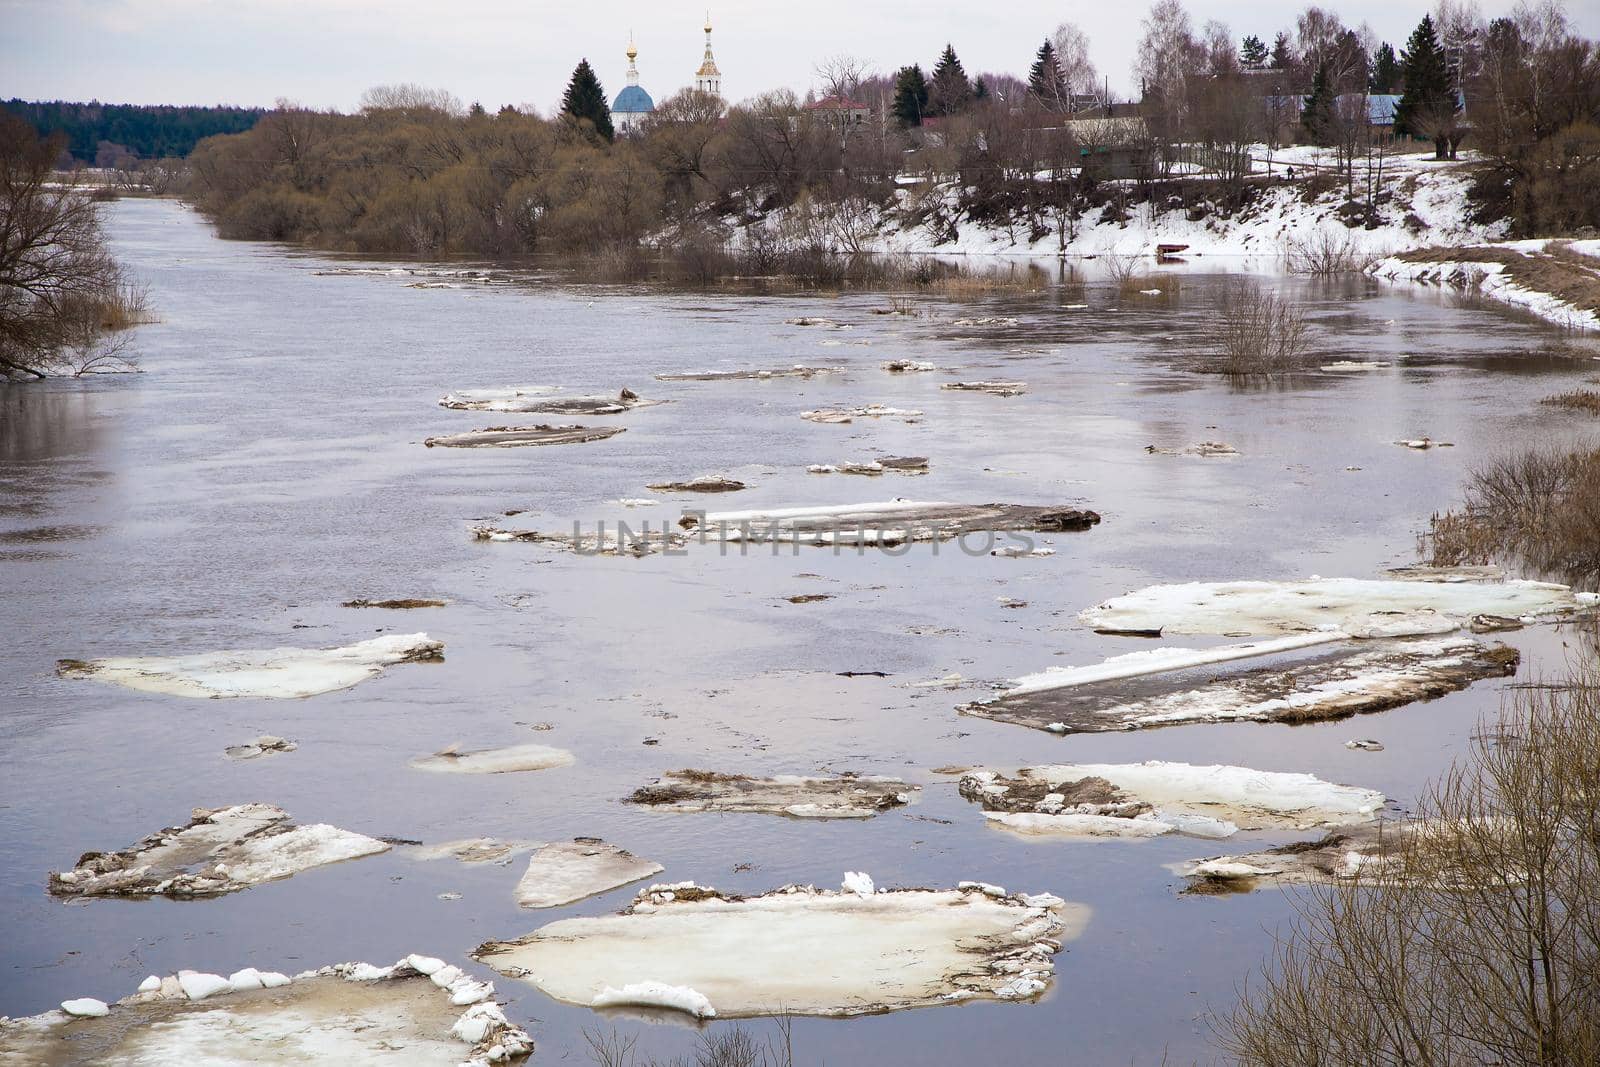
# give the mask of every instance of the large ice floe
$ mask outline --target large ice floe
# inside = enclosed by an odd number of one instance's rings
[[[459,744],[453,744],[431,755],[413,760],[410,765],[416,769],[442,773],[487,774],[543,770],[569,765],[575,761],[572,753],[566,750],[540,744],[528,743],[500,748],[474,751],[462,751]]]
[[[402,663],[442,659],[443,643],[421,634],[389,635],[331,649],[280,648],[261,650],[235,650],[170,657],[113,657],[87,661],[59,660],[57,672],[65,678],[88,678],[141,691],[196,698],[250,697],[267,698],[299,698],[344,689],[378,675],[386,667]]]
[[[659,400],[646,400],[627,388],[614,395],[551,395],[552,390],[526,387],[512,387],[501,389],[468,390],[449,393],[439,400],[440,406],[457,410],[574,415],[604,415],[619,414],[632,409],[663,403]]]
[[[808,421],[826,424],[848,424],[859,418],[892,418],[904,421],[914,421],[922,417],[923,412],[919,410],[903,409],[875,403],[863,405],[837,408],[814,409],[802,412],[800,416]]]
[[[1205,722],[1251,721],[1301,723],[1385,710],[1463,689],[1479,679],[1514,674],[1520,653],[1502,644],[1487,645],[1466,634],[1356,641],[1341,631],[1315,632],[1203,649],[1164,647],[1126,654],[1084,667],[1055,667],[1019,679],[997,697],[961,706],[962,713],[1061,734],[1137,729]]]
[[[483,448],[495,448],[556,445],[589,442],[603,440],[624,432],[624,427],[592,427],[588,426],[541,424],[527,427],[495,426],[453,434],[426,437],[423,442],[426,447]]]
[[[805,818],[866,818],[913,801],[920,788],[895,777],[844,774],[825,776],[780,775],[763,778],[701,770],[686,769],[667,773],[649,786],[641,787],[627,798],[630,802],[663,810],[682,812],[748,812],[774,814]]]
[[[484,943],[473,955],[503,975],[526,980],[559,1001],[595,1007],[628,1006],[680,1011],[699,1017],[739,1018],[766,1015],[851,1016],[979,999],[1027,1000],[1045,991],[1053,977],[1053,955],[1082,929],[1088,910],[1050,895],[1007,894],[998,887],[969,882],[954,890],[823,891],[810,886],[787,886],[759,896],[743,897],[688,883],[651,886],[619,915],[560,920],[515,940]]]
[[[384,841],[324,824],[295,826],[285,810],[265,803],[250,803],[213,809],[196,808],[188,825],[162,829],[119,851],[84,853],[72,869],[49,874],[49,891],[60,896],[164,896],[180,898],[220,895],[286,877],[320,866],[388,851],[390,845]]]
[[[1493,629],[1507,619],[1526,622],[1568,618],[1597,609],[1600,595],[1575,591],[1564,585],[1523,580],[1486,581],[1316,578],[1298,581],[1243,581],[1153,586],[1112,599],[1080,613],[1080,619],[1099,632],[1150,634],[1172,633],[1247,636],[1337,629],[1357,638],[1448,633],[1485,619]]]
[[[887,545],[911,541],[944,540],[969,534],[1015,531],[1063,532],[1085,530],[1100,522],[1100,516],[1093,511],[1060,505],[966,504],[946,502],[897,500],[846,505],[715,512],[685,512],[679,524],[707,538],[728,541],[786,541],[822,545],[850,544]]]
[[[1187,861],[1175,865],[1170,869],[1187,879],[1186,893],[1219,894],[1251,891],[1260,887],[1329,883],[1389,867],[1393,855],[1413,825],[1387,821],[1369,825],[1340,827],[1317,839],[1247,853]]]
[[[1212,838],[1228,837],[1240,830],[1339,826],[1371,820],[1386,799],[1374,790],[1332,784],[1307,774],[1268,772],[1228,765],[1197,766],[1184,763],[1151,761],[1135,764],[1048,765],[1021,769],[1011,776],[988,770],[969,772],[958,781],[961,795],[980,804],[991,825],[1025,835],[1068,837],[1151,837],[1174,832]]]
[[[89,1064],[123,1067],[244,1064],[337,1064],[341,1067],[395,1067],[421,1065],[476,1067],[520,1061],[534,1049],[531,1037],[509,1021],[494,997],[494,987],[436,958],[413,955],[385,967],[350,962],[290,976],[248,967],[227,976],[186,971],[167,977],[151,976],[131,995],[93,1011],[81,1010],[88,999],[64,1002],[62,1009],[23,1019],[0,1019],[0,1065],[48,1067]]]
[[[848,461],[832,464],[814,464],[807,467],[809,474],[846,474],[876,476],[891,472],[913,475],[926,474],[930,464],[926,457],[906,457],[884,456],[872,460]]]
[[[562,906],[651,876],[665,869],[659,864],[636,856],[626,850],[596,838],[580,837],[568,842],[551,843],[538,848],[530,858],[527,869],[516,887],[518,905],[527,908],[544,908]]]

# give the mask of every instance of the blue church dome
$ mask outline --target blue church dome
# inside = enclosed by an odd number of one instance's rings
[[[637,85],[628,85],[616,97],[611,108],[612,113],[646,113],[653,112],[654,108],[653,100],[647,92]]]

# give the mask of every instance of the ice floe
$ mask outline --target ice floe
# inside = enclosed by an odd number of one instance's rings
[[[300,698],[347,688],[378,675],[386,667],[402,663],[442,659],[443,643],[421,633],[378,637],[347,646],[327,649],[283,648],[260,650],[234,650],[170,657],[113,657],[87,661],[59,660],[58,673],[65,678],[87,678],[140,691],[196,698],[250,697],[267,698]]]
[[[692,769],[669,772],[652,784],[638,789],[627,799],[633,803],[676,812],[755,812],[807,818],[866,818],[913,801],[920,788],[894,777],[845,774],[825,776],[780,775],[762,778]]]
[[[371,608],[389,610],[406,610],[446,606],[446,601],[440,599],[424,598],[401,598],[377,600],[360,598],[343,602],[341,606],[347,608]]]
[[[1444,633],[1471,626],[1475,617],[1487,616],[1532,622],[1569,618],[1594,611],[1600,600],[1594,593],[1576,593],[1565,585],[1523,580],[1488,581],[1315,578],[1298,581],[1243,581],[1152,586],[1112,599],[1080,613],[1079,619],[1099,632],[1151,634],[1172,633],[1243,636],[1338,630],[1356,637],[1402,636]]]
[[[1380,361],[1360,361],[1341,360],[1321,365],[1319,369],[1326,372],[1364,371],[1379,369],[1389,366],[1389,363]]]
[[[718,381],[783,378],[787,377],[809,379],[817,375],[835,372],[839,368],[823,367],[812,367],[798,364],[787,368],[691,371],[653,375],[656,380],[668,382],[689,381]]]
[[[1278,886],[1332,882],[1351,877],[1366,868],[1384,865],[1408,830],[1406,823],[1382,822],[1370,825],[1341,827],[1317,839],[1247,853],[1187,861],[1173,866],[1171,870],[1189,880],[1185,892],[1199,894],[1247,892],[1263,886]]]
[[[647,888],[619,915],[560,920],[515,940],[485,943],[473,955],[500,973],[529,982],[556,999],[576,1005],[601,1006],[624,1003],[673,1008],[700,1016],[711,1005],[720,1019],[766,1015],[852,1016],[980,999],[1027,1000],[1046,990],[1054,975],[1053,959],[1064,941],[1079,934],[1088,910],[1053,896],[991,895],[980,888],[883,890],[870,894],[791,885],[759,896],[744,897],[685,883]]]
[[[562,906],[649,877],[664,870],[660,864],[640,858],[621,848],[598,839],[586,837],[540,846],[530,858],[527,869],[516,887],[518,905],[527,908],[544,908]]]
[[[139,991],[109,1005],[88,997],[63,1002],[62,1009],[23,1019],[0,1019],[0,1062],[55,1067],[93,1063],[113,1067],[250,1063],[337,1064],[352,1067],[391,1065],[485,1065],[520,1061],[534,1049],[530,1035],[510,1023],[493,996],[493,985],[460,972],[444,984],[435,980],[445,964],[429,957],[413,956],[386,967],[350,962],[289,977],[248,967],[229,977],[190,971],[142,985]],[[433,982],[411,962],[438,964]]]
[[[717,512],[686,512],[679,524],[704,536],[727,541],[789,541],[822,545],[845,544],[896,544],[910,541],[950,539],[968,534],[1016,531],[1062,532],[1087,530],[1101,520],[1094,511],[1061,505],[1049,506],[999,504],[972,505],[948,502],[895,500],[846,505]]]
[[[876,476],[888,472],[908,474],[925,474],[929,466],[927,457],[880,457],[874,460],[860,461],[847,461],[836,464],[814,464],[807,467],[809,474],[846,474]]]
[[[894,359],[881,363],[881,369],[893,373],[926,372],[936,371],[937,367],[932,362],[909,359]]]
[[[624,427],[593,427],[578,425],[562,425],[540,424],[526,427],[497,426],[447,435],[430,436],[424,439],[424,446],[461,448],[542,446],[592,442],[606,439],[626,431]]]
[[[1192,445],[1174,448],[1160,447],[1148,444],[1145,449],[1147,454],[1174,456],[1211,457],[1220,456],[1239,456],[1238,450],[1232,446],[1221,442],[1203,441]]]
[[[504,865],[517,855],[540,846],[534,842],[515,840],[508,841],[490,837],[478,837],[443,842],[433,845],[413,847],[412,853],[417,858],[423,860],[453,859],[469,865],[484,864]]]
[[[593,532],[576,529],[571,533],[557,533],[535,530],[509,529],[491,526],[476,526],[471,532],[474,539],[500,543],[535,543],[589,555],[641,557],[672,549],[684,548],[688,543],[688,537],[662,523],[653,528],[647,520],[637,530],[621,522],[612,527],[600,523]]]
[[[228,758],[238,760],[248,760],[274,753],[295,751],[298,747],[296,743],[274,735],[260,735],[250,742],[226,747],[224,751]]]
[[[958,781],[961,795],[980,804],[993,825],[1028,835],[1149,837],[1173,832],[1220,839],[1242,830],[1339,826],[1372,820],[1386,798],[1374,790],[1332,784],[1307,774],[1262,771],[1236,766],[1149,761],[1136,764],[1051,765],[1023,768],[1010,776],[991,770],[968,772]]]
[[[525,388],[505,388],[451,392],[439,400],[440,406],[457,410],[575,415],[604,415],[619,414],[632,409],[660,404],[664,401],[643,399],[627,387],[614,395],[549,395],[545,393],[531,393]]]
[[[716,493],[740,491],[747,488],[746,483],[722,476],[710,475],[701,475],[688,480],[653,483],[645,487],[651,490],[661,492],[694,493]]]
[[[574,760],[572,753],[563,749],[533,743],[466,752],[461,751],[459,744],[449,746],[432,755],[415,759],[411,763],[412,768],[434,772],[472,774],[487,774],[543,770],[572,764]]]
[[[904,421],[914,421],[921,418],[923,414],[921,410],[902,409],[875,403],[866,405],[837,408],[814,409],[802,412],[801,417],[809,421],[826,424],[848,424],[857,418],[895,418]]]
[[[290,876],[318,866],[388,851],[389,843],[325,824],[294,826],[287,811],[269,804],[251,803],[214,809],[195,809],[188,825],[160,830],[119,851],[83,853],[73,869],[49,874],[49,891],[59,896],[166,896],[178,898],[219,895]]]
[[[1297,723],[1385,710],[1463,689],[1477,680],[1515,673],[1519,652],[1503,645],[1488,646],[1464,634],[1357,642],[1335,631],[1298,634],[1281,638],[1201,649],[1166,647],[1121,655],[1090,666],[1053,668],[1018,679],[998,697],[962,706],[963,713],[1062,734],[1136,729],[1204,722],[1256,721]]]
[[[1026,392],[1026,383],[1015,381],[997,381],[961,381],[944,383],[940,385],[941,390],[979,392],[1005,397],[1020,395]]]
[[[854,328],[849,324],[844,324],[828,318],[807,316],[789,318],[784,321],[786,325],[809,327],[819,327],[829,329],[849,329]]]

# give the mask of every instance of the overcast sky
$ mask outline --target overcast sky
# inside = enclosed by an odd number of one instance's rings
[[[152,103],[271,105],[280,96],[317,108],[354,109],[365,87],[408,81],[445,89],[493,110],[506,103],[552,109],[579,57],[590,59],[610,95],[623,87],[627,33],[636,35],[642,84],[658,101],[691,81],[703,48],[704,6],[673,0],[452,0],[0,0],[0,97]],[[875,3],[858,0],[724,0],[712,9],[715,49],[725,96],[737,100],[780,85],[805,91],[817,60],[836,53],[853,53],[885,72],[914,61],[929,67],[947,40],[954,44],[968,72],[1025,72],[1041,39],[1062,20],[1076,21],[1090,36],[1093,59],[1124,94],[1146,0],[1089,3],[1006,0],[996,7],[970,0]],[[1214,17],[1228,23],[1237,37],[1254,32],[1268,42],[1279,28],[1291,28],[1297,7],[1271,0],[1188,0],[1195,27]],[[1433,0],[1342,0],[1325,4],[1353,26],[1365,22],[1398,48]],[[1574,28],[1592,38],[1600,35],[1600,0],[1568,0]],[[1481,0],[1487,16],[1506,13],[1515,0]]]

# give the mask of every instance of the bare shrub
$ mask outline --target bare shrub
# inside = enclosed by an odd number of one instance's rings
[[[1461,509],[1435,516],[1421,540],[1422,553],[1435,564],[1486,563],[1503,556],[1514,556],[1543,572],[1575,582],[1600,580],[1600,455],[1600,450],[1567,452],[1543,446],[1504,456],[1471,473]]]
[[[1243,1064],[1584,1064],[1600,1062],[1600,830],[1600,674],[1591,668],[1562,681],[1517,690],[1499,719],[1481,724],[1467,758],[1427,791],[1415,822],[1384,861],[1358,867],[1349,879],[1310,890],[1296,902],[1300,920],[1279,946],[1275,960],[1237,1008],[1216,1022],[1221,1046]]]
[[[1348,232],[1340,233],[1324,225],[1307,237],[1292,237],[1285,244],[1285,268],[1291,273],[1323,276],[1359,272],[1374,262],[1376,257],[1362,251],[1354,237]]]
[[[584,1038],[589,1047],[591,1060],[601,1067],[794,1067],[792,1020],[786,1015],[777,1020],[777,1034],[765,1043],[758,1041],[748,1030],[736,1024],[730,1028],[703,1032],[690,1057],[662,1061],[653,1059],[639,1060],[636,1051],[637,1038],[623,1035],[614,1029],[608,1032],[584,1030]]]
[[[1115,282],[1120,288],[1126,289],[1130,283],[1137,278],[1143,257],[1136,253],[1120,253],[1107,249],[1097,254],[1097,258],[1101,260],[1111,281]]]
[[[1215,346],[1218,372],[1237,377],[1268,377],[1293,372],[1299,368],[1306,341],[1306,327],[1298,306],[1286,298],[1266,292],[1251,279],[1232,279],[1225,287],[1219,308],[1219,322]]]

